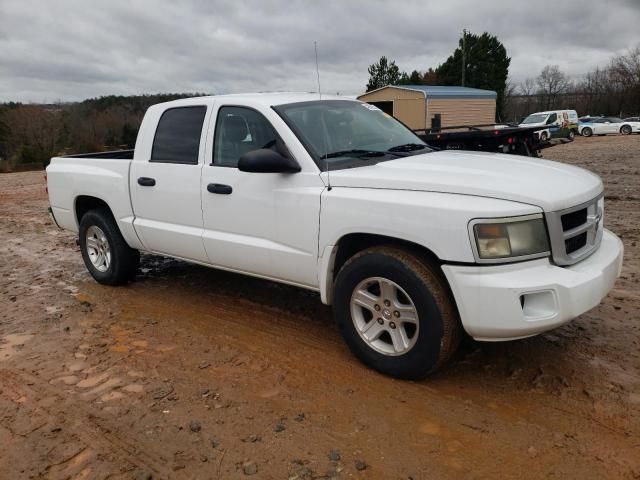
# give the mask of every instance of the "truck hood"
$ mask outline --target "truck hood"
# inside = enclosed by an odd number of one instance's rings
[[[331,187],[372,188],[437,192],[470,195],[508,200],[537,206],[548,212],[571,207],[591,200],[603,192],[603,184],[598,176],[584,169],[552,161],[512,155],[461,151],[439,151],[386,161],[374,165],[329,172]],[[326,182],[326,171],[323,175]]]

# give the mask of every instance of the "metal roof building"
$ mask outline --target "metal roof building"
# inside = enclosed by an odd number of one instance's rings
[[[495,122],[497,95],[495,91],[456,86],[404,85],[400,86],[390,85],[360,95],[357,99],[374,105],[403,122],[412,129],[428,129],[434,127],[487,124]]]

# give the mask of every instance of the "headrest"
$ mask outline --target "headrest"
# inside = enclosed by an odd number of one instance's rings
[[[243,117],[236,115],[230,115],[224,117],[223,124],[224,128],[225,140],[233,142],[239,142],[245,139],[248,133],[246,121]]]

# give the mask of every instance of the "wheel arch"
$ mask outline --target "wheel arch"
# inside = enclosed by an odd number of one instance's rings
[[[98,209],[104,209],[108,211],[113,218],[113,212],[107,203],[107,202],[97,197],[89,195],[78,195],[74,200],[74,211],[76,223],[79,227],[81,219],[88,211]]]
[[[368,248],[384,245],[400,247],[413,253],[425,261],[439,266],[442,262],[432,250],[423,245],[397,237],[379,234],[362,232],[356,232],[343,235],[334,245],[327,247],[324,252],[320,275],[320,290],[322,302],[328,305],[332,305],[333,297],[333,287],[336,276],[346,261],[354,255]]]
[[[78,233],[80,229],[80,223],[83,216],[89,211],[98,209],[102,209],[108,212],[127,244],[132,248],[140,250],[144,250],[143,244],[133,226],[132,222],[123,221],[119,221],[110,205],[106,201],[99,197],[92,195],[81,194],[75,197],[73,203],[73,209]]]

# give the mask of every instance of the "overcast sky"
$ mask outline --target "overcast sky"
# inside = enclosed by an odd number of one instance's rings
[[[546,64],[555,64],[576,78],[599,65],[604,67],[612,56],[640,44],[640,0],[539,0],[533,1],[493,0],[342,1],[244,0],[229,1],[197,0],[164,1],[156,0],[0,0],[0,101],[47,102],[76,100],[103,95],[176,92],[228,93],[271,90],[317,91],[313,41],[318,42],[322,90],[328,93],[361,94],[368,79],[367,67],[383,54],[396,61],[401,70],[422,70],[439,65],[453,51],[463,27],[476,34],[487,31],[498,36],[512,58],[510,74],[514,83],[537,75]]]

